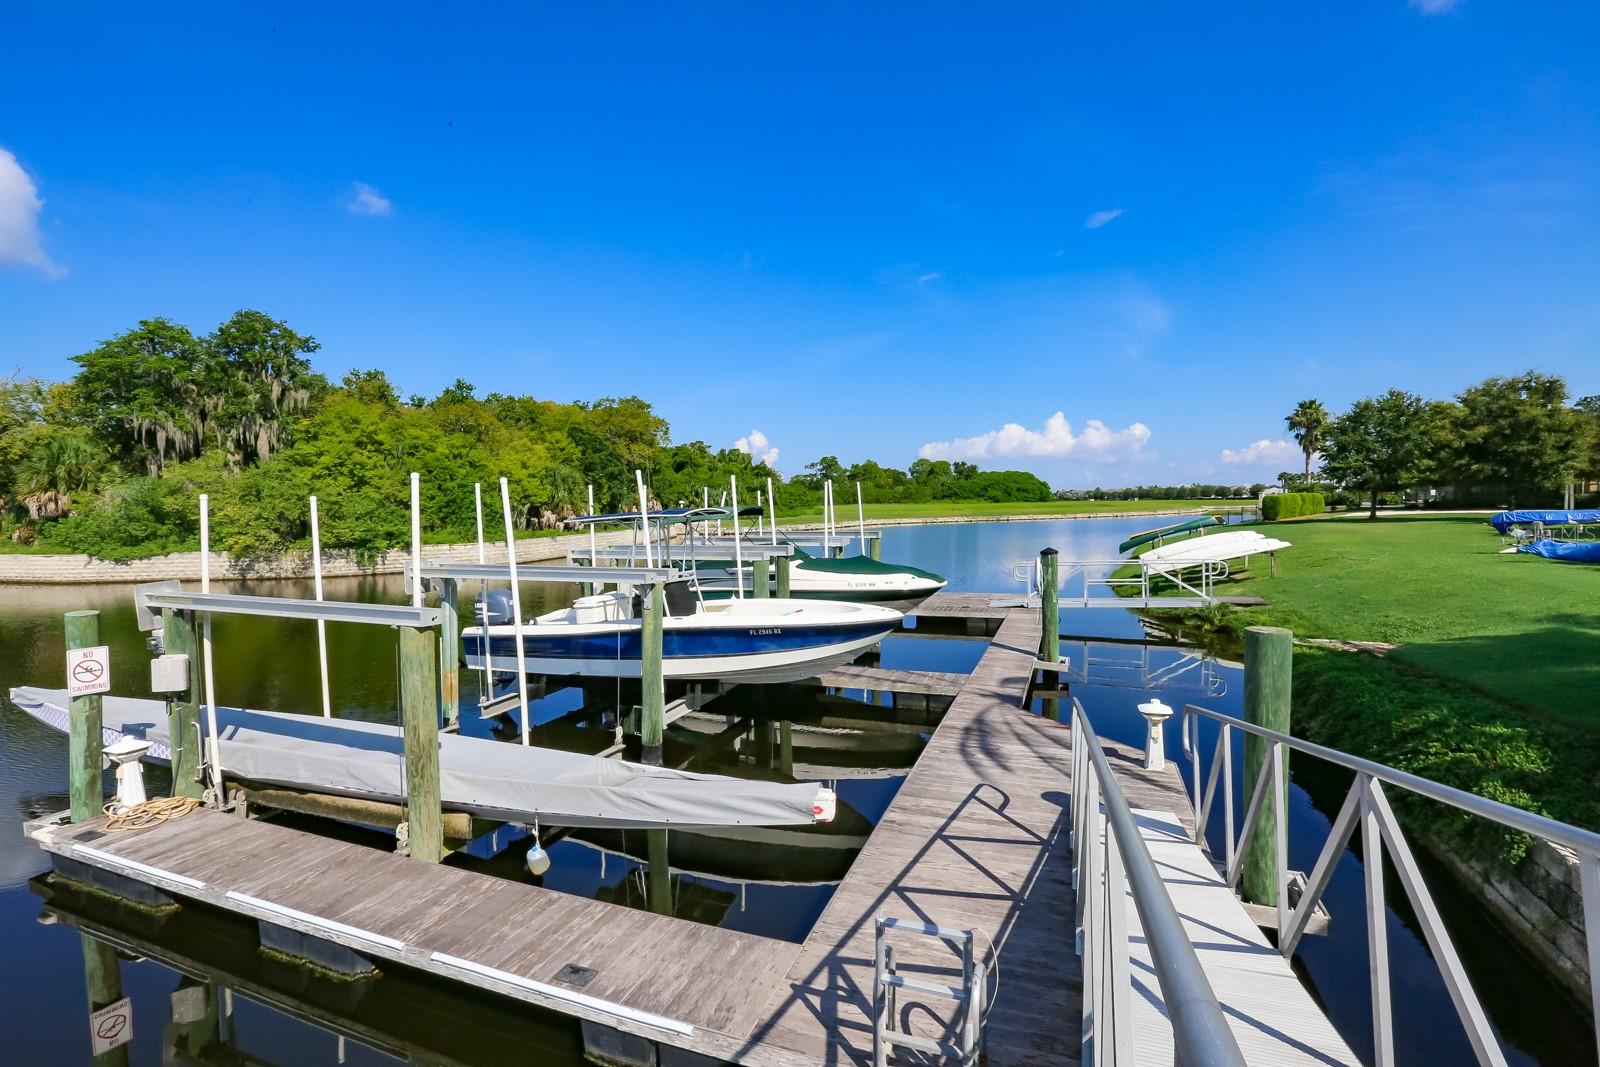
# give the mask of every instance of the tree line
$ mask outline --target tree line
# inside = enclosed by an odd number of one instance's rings
[[[1301,447],[1306,464],[1299,482],[1313,487],[1319,478],[1342,495],[1345,504],[1364,499],[1373,516],[1380,502],[1412,488],[1450,489],[1456,501],[1520,507],[1554,502],[1568,483],[1586,483],[1600,473],[1600,395],[1571,400],[1564,379],[1530,370],[1517,376],[1490,377],[1447,400],[1429,400],[1397,388],[1355,401],[1346,411],[1332,416],[1319,400],[1303,400],[1286,418],[1286,425]]]
[[[421,473],[423,525],[434,540],[472,540],[476,532],[473,483],[485,486],[485,521],[491,537],[501,526],[497,479],[507,477],[517,528],[551,527],[587,508],[587,486],[593,485],[599,510],[635,507],[634,469],[644,470],[655,503],[699,502],[707,485],[715,502],[733,474],[750,502],[771,476],[779,509],[790,514],[820,507],[822,484],[831,477],[849,497],[857,480],[867,501],[1047,500],[1048,484],[1024,471],[982,471],[972,464],[920,460],[904,471],[868,460],[848,467],[827,455],[788,480],[738,449],[671,442],[669,425],[643,398],[628,396],[567,403],[496,392],[480,397],[471,384],[459,379],[434,397],[402,396],[382,370],[352,370],[335,383],[312,367],[319,342],[260,311],[241,310],[203,336],[166,318],[149,319],[74,358],[79,368],[70,381],[0,378],[0,536],[47,549],[125,559],[194,547],[198,541],[197,495],[210,494],[214,547],[241,555],[261,556],[304,547],[309,539],[308,495],[320,495],[323,544],[368,555],[408,542],[407,474]]]

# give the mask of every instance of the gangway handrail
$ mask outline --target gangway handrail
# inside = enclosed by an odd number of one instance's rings
[[[1178,1062],[1187,1067],[1245,1067],[1243,1055],[1124,796],[1079,700],[1072,700],[1072,818],[1078,912],[1079,952],[1085,957],[1084,1010],[1091,1024],[1085,1027],[1086,1061],[1097,1065],[1133,1063],[1132,997],[1125,899],[1131,891],[1173,1036]]]
[[[1390,857],[1479,1064],[1499,1067],[1507,1063],[1498,1038],[1479,1001],[1383,788],[1384,783],[1572,850],[1578,857],[1592,1005],[1596,1011],[1595,1042],[1600,1049],[1600,926],[1600,834],[1190,703],[1183,710],[1181,737],[1184,751],[1192,763],[1191,785],[1196,814],[1194,840],[1204,850],[1210,850],[1205,836],[1219,785],[1224,812],[1225,876],[1230,887],[1239,884],[1246,851],[1268,802],[1275,816],[1274,866],[1276,879],[1278,946],[1283,957],[1292,957],[1332,879],[1335,866],[1359,827],[1362,840],[1375,1061],[1381,1067],[1395,1063],[1386,935],[1383,859]],[[1354,772],[1354,780],[1302,891],[1290,908],[1287,851],[1287,752],[1296,751]],[[1250,785],[1243,825],[1234,837],[1232,730],[1261,738],[1269,747],[1256,782]],[[1198,718],[1213,719],[1221,726],[1208,770],[1202,775],[1198,750]]]

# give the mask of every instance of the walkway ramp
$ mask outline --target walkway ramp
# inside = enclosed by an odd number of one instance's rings
[[[1291,1067],[1298,1065],[1357,1065],[1361,1063],[1284,958],[1266,939],[1208,858],[1190,838],[1176,813],[1134,808],[1140,834],[1154,860],[1247,1063]],[[1127,899],[1133,992],[1135,1060],[1138,1064],[1173,1064],[1173,1037],[1131,893]]]

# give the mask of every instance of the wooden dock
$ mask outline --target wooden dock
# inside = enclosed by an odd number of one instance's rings
[[[831,669],[815,680],[823,686],[841,689],[857,689],[927,696],[955,697],[969,678],[966,674],[917,670],[894,670],[847,664]]]
[[[718,1060],[771,1067],[870,1063],[875,918],[884,915],[980,932],[994,944],[998,985],[987,1024],[986,1054],[993,1067],[1077,1064],[1081,1047],[1080,960],[1074,950],[1074,898],[1068,811],[1072,757],[1069,727],[1023,710],[1042,631],[1037,609],[990,609],[985,595],[983,609],[1001,612],[997,631],[803,944],[796,945],[599,902],[207,810],[147,830],[107,834],[102,819],[76,825],[29,824],[41,846],[70,863],[81,863],[353,950],[560,1012],[663,1049],[663,1062],[685,1062],[677,1049]],[[1145,771],[1135,750],[1109,744],[1106,752],[1131,805],[1193,824],[1178,770]],[[961,959],[943,942],[907,937],[896,942],[900,973],[928,980],[958,979]],[[899,1008],[915,1034],[939,1039],[953,1005],[902,989]],[[1294,1037],[1295,1012],[1252,1014]]]

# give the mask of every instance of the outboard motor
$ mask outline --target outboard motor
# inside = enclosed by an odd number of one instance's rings
[[[498,625],[511,624],[514,620],[515,600],[510,589],[502,588],[492,588],[487,590],[477,602],[478,610],[487,617],[479,620],[489,625]]]

